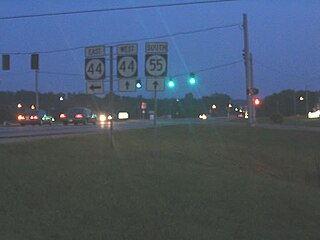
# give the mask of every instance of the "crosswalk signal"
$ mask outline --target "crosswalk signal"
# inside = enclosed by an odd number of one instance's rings
[[[196,83],[195,74],[194,73],[190,73],[189,78],[189,84],[191,85],[195,85]]]
[[[10,55],[8,54],[3,54],[2,57],[2,70],[9,70],[10,68]]]

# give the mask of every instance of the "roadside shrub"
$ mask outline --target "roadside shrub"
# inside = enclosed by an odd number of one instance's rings
[[[7,107],[0,106],[0,124],[1,124],[5,121],[12,121],[14,118],[14,113]]]
[[[270,116],[270,120],[271,119],[273,123],[280,124],[283,122],[283,116],[279,113],[274,113]]]

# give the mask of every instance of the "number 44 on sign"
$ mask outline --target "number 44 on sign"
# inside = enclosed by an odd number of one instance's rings
[[[103,58],[94,58],[92,59],[86,59],[85,62],[85,74],[86,80],[101,80],[105,79],[105,59]]]

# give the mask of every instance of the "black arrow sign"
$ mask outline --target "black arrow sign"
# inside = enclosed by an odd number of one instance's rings
[[[153,83],[155,89],[157,89],[158,83],[159,82],[155,81]]]
[[[125,83],[126,89],[127,91],[129,88],[130,83],[128,81]]]
[[[89,88],[92,92],[93,91],[96,89],[101,89],[101,86],[96,86],[92,84]]]

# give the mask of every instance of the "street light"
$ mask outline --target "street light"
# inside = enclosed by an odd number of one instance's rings
[[[17,108],[20,108],[18,109],[22,108],[22,104],[20,103],[18,103],[17,106]]]
[[[299,100],[302,101],[304,101],[304,97],[302,96],[300,96]]]
[[[218,108],[217,107],[214,103],[212,106],[213,111],[214,110]]]

